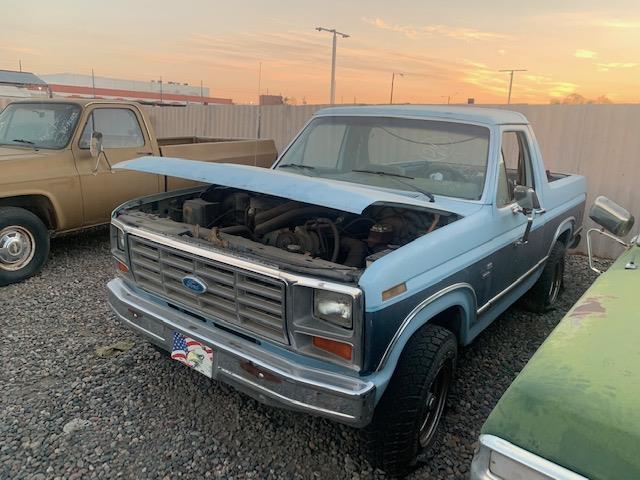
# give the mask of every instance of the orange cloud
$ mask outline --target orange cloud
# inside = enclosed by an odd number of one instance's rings
[[[371,19],[363,17],[363,21],[380,29],[400,33],[410,38],[426,37],[437,35],[456,39],[469,41],[488,40],[500,40],[509,38],[509,35],[493,32],[481,31],[473,28],[457,27],[439,24],[416,27],[409,25],[392,25],[380,18]]]
[[[583,49],[579,49],[574,52],[574,57],[584,59],[592,59],[597,57],[597,52],[589,50]]]

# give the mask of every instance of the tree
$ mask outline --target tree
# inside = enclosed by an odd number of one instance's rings
[[[605,95],[601,95],[594,99],[589,99],[578,93],[572,93],[561,99],[555,99],[551,100],[551,104],[567,104],[571,105],[586,104],[612,104],[613,102]]]

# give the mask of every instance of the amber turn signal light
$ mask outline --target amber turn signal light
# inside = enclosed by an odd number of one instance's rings
[[[352,345],[342,342],[334,340],[313,336],[313,345],[317,348],[334,354],[346,360],[352,360],[352,353],[353,349]]]
[[[128,266],[124,263],[120,261],[116,261],[116,266],[117,270],[123,273],[128,273],[129,271],[129,270]]]
[[[402,283],[397,285],[382,292],[382,300],[385,301],[406,292],[407,290],[406,284],[404,282]]]

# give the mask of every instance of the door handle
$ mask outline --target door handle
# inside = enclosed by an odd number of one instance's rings
[[[136,155],[151,155],[154,153],[152,152],[136,152]]]

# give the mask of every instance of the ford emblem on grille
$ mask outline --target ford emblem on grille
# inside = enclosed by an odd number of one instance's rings
[[[186,276],[182,278],[182,283],[184,286],[186,288],[197,294],[201,294],[205,293],[207,289],[207,285],[200,279],[194,276]]]

